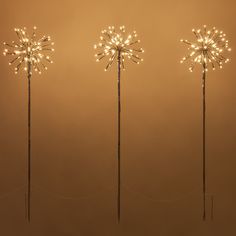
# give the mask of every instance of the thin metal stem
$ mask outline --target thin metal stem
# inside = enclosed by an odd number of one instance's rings
[[[120,116],[121,110],[120,91],[120,87],[121,69],[121,59],[120,50],[118,53],[118,88],[118,184],[117,201],[117,211],[118,223],[120,222],[121,208],[121,196],[120,192],[121,180],[121,173],[120,166],[121,168],[120,157],[120,142],[121,134],[120,130],[121,122]]]
[[[29,61],[28,66],[28,177],[28,196],[27,201],[28,199],[28,206],[27,217],[29,223],[31,219],[31,83],[31,65]]]
[[[206,137],[206,128],[205,124],[206,118],[206,101],[205,97],[206,91],[205,84],[206,86],[206,65],[204,62],[203,66],[204,72],[203,70],[202,84],[203,102],[203,141],[202,139],[203,143],[203,221],[207,220],[206,219]]]

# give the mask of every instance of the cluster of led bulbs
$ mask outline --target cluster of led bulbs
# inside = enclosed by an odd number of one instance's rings
[[[107,56],[109,57],[109,60],[107,65],[105,69],[105,72],[111,66],[116,59],[119,59],[121,63],[122,68],[125,69],[124,62],[126,57],[135,63],[138,64],[143,60],[138,54],[138,53],[142,53],[145,51],[141,48],[136,48],[136,44],[140,43],[140,40],[137,39],[138,35],[137,35],[136,31],[134,31],[130,34],[126,34],[125,26],[120,27],[118,32],[116,31],[114,26],[110,27],[107,28],[109,29],[101,31],[102,35],[100,38],[101,42],[96,45],[94,45],[94,48],[99,50],[99,52],[94,56],[98,59],[95,61],[99,62],[102,59]]]
[[[229,44],[228,40],[226,40],[226,36],[223,32],[218,30],[214,27],[210,30],[207,30],[206,24],[205,26],[204,24],[203,30],[199,29],[197,30],[193,29],[192,31],[194,34],[197,40],[196,42],[191,42],[187,40],[183,40],[183,39],[180,41],[188,45],[190,53],[185,57],[181,60],[181,63],[189,59],[191,60],[191,64],[189,68],[190,71],[192,72],[194,68],[197,63],[203,65],[205,71],[208,71],[209,64],[211,66],[214,71],[217,64],[221,69],[224,63],[230,62],[229,61],[229,59],[224,57],[223,53],[226,50],[230,52],[231,48],[230,49],[228,44]]]
[[[41,75],[42,68],[47,70],[47,67],[45,63],[54,63],[46,53],[47,52],[55,50],[51,47],[55,44],[51,40],[50,36],[44,36],[40,39],[36,39],[36,27],[34,27],[31,35],[27,33],[26,28],[20,29],[14,29],[18,38],[18,42],[13,41],[10,43],[3,43],[6,47],[3,53],[5,56],[9,55],[14,58],[9,63],[9,65],[16,64],[15,69],[16,75],[24,64],[24,70],[28,71],[30,67],[30,74],[33,70]],[[202,28],[204,29],[192,30],[196,38],[196,42],[191,42],[187,40],[182,40],[180,41],[188,45],[189,54],[181,60],[181,64],[187,60],[191,62],[189,69],[192,72],[196,64],[201,64],[206,72],[210,65],[214,71],[217,64],[221,69],[224,63],[230,62],[228,61],[230,60],[223,55],[224,51],[231,51],[228,40],[226,40],[226,36],[223,32],[218,30],[214,27],[208,31],[206,25]],[[125,58],[129,59],[133,62],[138,64],[144,60],[138,55],[144,52],[144,50],[136,46],[141,42],[137,37],[138,36],[135,30],[130,34],[126,34],[125,26],[119,27],[117,31],[114,26],[111,26],[101,32],[100,42],[93,47],[99,51],[95,56],[97,62],[108,56],[108,62],[105,68],[105,71],[111,67],[114,61],[118,60],[122,69],[125,69]]]
[[[48,51],[53,51],[55,50],[51,47],[55,44],[51,40],[50,36],[44,36],[37,40],[36,37],[36,27],[33,27],[33,32],[31,35],[27,33],[26,28],[20,29],[18,28],[14,29],[18,38],[18,42],[13,41],[10,43],[3,42],[6,47],[4,50],[3,55],[6,56],[8,55],[14,57],[9,63],[9,65],[16,64],[15,69],[16,75],[24,65],[24,71],[28,71],[30,65],[33,69],[29,71],[32,73],[32,70],[41,74],[42,68],[47,70],[46,62],[53,63],[49,56],[44,53]]]

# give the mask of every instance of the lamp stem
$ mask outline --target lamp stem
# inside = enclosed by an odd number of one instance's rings
[[[32,76],[31,69],[31,64],[32,63],[28,62],[28,177],[27,175],[28,181],[28,190],[27,197],[28,195],[27,202],[28,206],[27,217],[29,223],[31,219],[31,74]]]
[[[205,97],[206,91],[206,65],[204,61],[203,67],[204,71],[203,70],[202,85],[203,105],[203,141],[203,150],[202,148],[203,154],[202,152],[203,156],[203,221],[207,220],[206,219],[206,127],[205,123],[206,119],[206,101]]]
[[[120,130],[121,122],[120,116],[121,112],[121,108],[120,91],[120,87],[121,69],[121,54],[119,50],[118,55],[118,184],[117,201],[117,211],[118,223],[120,222],[121,206],[121,196],[120,192],[121,180],[121,173],[120,166],[121,168],[120,148],[120,144],[121,134]]]

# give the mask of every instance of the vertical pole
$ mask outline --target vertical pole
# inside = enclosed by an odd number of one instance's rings
[[[121,68],[121,54],[119,50],[118,55],[118,184],[117,201],[117,211],[118,223],[120,222],[121,204],[120,190],[121,180],[121,175],[120,166],[121,168],[120,161],[120,140],[121,136],[120,127],[121,122],[120,118],[121,108],[120,91],[120,86]]]
[[[206,144],[205,140],[206,134],[205,124],[206,116],[206,105],[205,96],[206,88],[205,90],[206,80],[206,65],[204,61],[203,67],[204,71],[203,72],[202,83],[203,101],[203,221],[207,220],[206,219],[206,151]]]
[[[28,177],[28,198],[28,207],[27,216],[28,222],[30,222],[31,216],[31,83],[31,64],[32,63],[28,62]]]

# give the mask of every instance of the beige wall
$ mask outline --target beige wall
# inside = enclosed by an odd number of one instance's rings
[[[236,46],[235,16],[236,4],[234,0],[204,0],[161,1],[157,0],[123,1],[77,1],[73,0],[61,1],[23,1],[1,0],[0,15],[0,42],[15,40],[13,28],[25,26],[30,28],[37,24],[39,33],[51,35],[55,42],[54,64],[49,66],[49,70],[40,76],[34,75],[32,83],[32,132],[33,184],[32,223],[29,227],[24,218],[24,197],[26,181],[27,126],[27,81],[23,74],[14,75],[13,68],[9,68],[6,57],[0,56],[0,234],[6,236],[75,236],[114,236],[118,235],[131,236],[174,236],[235,235],[236,231],[234,224],[236,215],[235,190],[236,139],[235,110],[236,105],[235,50]],[[215,220],[202,223],[201,173],[201,71],[199,67],[193,73],[189,73],[187,64],[180,65],[179,61],[186,53],[186,48],[178,42],[182,38],[194,39],[191,31],[192,27],[200,27],[204,24],[217,27],[226,33],[233,49],[231,55],[232,61],[221,70],[209,73],[207,80],[207,175],[208,193],[215,195]],[[144,63],[138,66],[127,62],[127,70],[122,75],[122,222],[119,228],[116,223],[115,193],[116,179],[116,121],[117,101],[116,66],[106,73],[102,70],[106,64],[95,62],[93,44],[98,41],[101,30],[110,25],[124,25],[130,30],[136,29],[142,41],[142,45],[145,50]],[[207,208],[208,217],[210,212],[210,200],[208,197]]]

